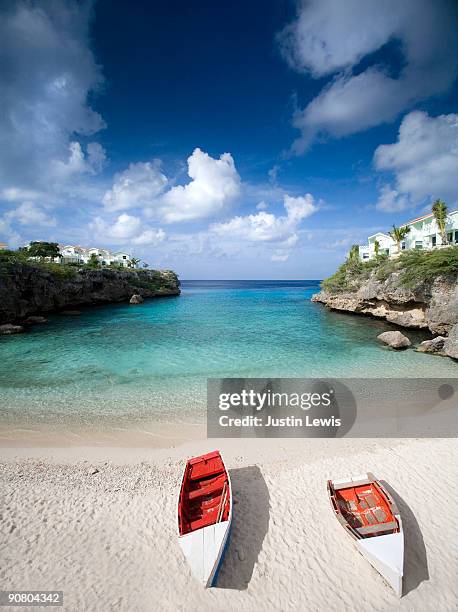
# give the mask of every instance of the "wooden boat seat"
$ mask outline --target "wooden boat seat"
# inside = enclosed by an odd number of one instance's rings
[[[210,495],[213,495],[222,491],[224,485],[225,479],[220,479],[207,486],[202,487],[196,490],[190,491],[188,495],[188,500],[193,500]]]
[[[190,478],[191,481],[197,481],[206,478],[218,475],[223,473],[223,469],[221,465],[215,466],[210,470],[205,471],[201,470],[196,470],[194,469],[191,471]]]
[[[371,535],[382,532],[397,529],[398,526],[396,521],[392,521],[385,523],[380,523],[372,525],[361,527],[357,527],[356,530],[360,535]]]

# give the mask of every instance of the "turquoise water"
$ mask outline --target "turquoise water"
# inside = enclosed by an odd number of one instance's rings
[[[183,283],[182,296],[148,301],[138,306],[123,304],[87,309],[80,317],[50,316],[48,325],[36,326],[27,334],[1,338],[0,343],[0,418],[3,422],[28,423],[124,423],[142,421],[200,421],[204,415],[207,377],[343,377],[347,376],[366,377],[438,377],[457,376],[457,367],[451,360],[417,353],[412,350],[397,352],[381,347],[375,339],[378,334],[393,327],[383,322],[368,318],[329,312],[323,306],[310,302],[310,296],[319,289],[316,281],[267,282],[261,281],[189,281]],[[413,341],[419,342],[427,336],[416,332],[407,332]]]

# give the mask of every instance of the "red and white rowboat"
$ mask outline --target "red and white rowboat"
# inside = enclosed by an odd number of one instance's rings
[[[342,480],[328,480],[328,491],[332,507],[336,516],[346,531],[352,538],[359,551],[383,577],[394,590],[398,596],[402,596],[402,587],[404,552],[404,541],[401,517],[398,509],[394,501],[378,480],[369,472],[367,475],[357,476]]]
[[[232,494],[230,478],[219,451],[215,451],[187,461],[183,476],[178,503],[178,525],[179,543],[195,577],[206,587],[212,587],[216,582],[217,573],[228,541],[232,517]]]

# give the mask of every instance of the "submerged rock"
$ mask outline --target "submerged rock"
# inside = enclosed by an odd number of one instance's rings
[[[431,340],[423,341],[417,348],[417,352],[432,353],[441,353],[443,349],[446,338],[442,336],[439,336]]]
[[[0,335],[10,335],[24,332],[25,330],[23,326],[10,324],[11,323],[7,323],[7,324],[0,325]]]
[[[131,298],[130,299],[130,304],[140,304],[144,302],[144,300],[142,296],[138,294],[133,294]]]
[[[47,323],[47,319],[45,317],[41,316],[29,316],[22,322],[26,325],[30,325],[41,324]]]
[[[82,314],[81,311],[77,310],[64,310],[60,312],[61,315],[70,316],[77,316]]]
[[[398,331],[389,331],[381,334],[377,336],[377,339],[382,342],[395,349],[402,349],[407,348],[411,345],[411,341],[404,335]]]

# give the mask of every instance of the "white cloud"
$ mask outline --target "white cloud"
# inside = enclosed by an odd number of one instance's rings
[[[156,229],[148,229],[131,239],[131,243],[134,245],[156,246],[165,239],[166,235],[162,229],[154,230]]]
[[[371,1],[365,0],[310,0],[299,4],[297,19],[286,27],[280,35],[281,50],[292,67],[296,69],[309,72],[315,77],[321,77],[356,64],[366,55],[383,45],[393,32],[399,30],[404,19],[408,2],[393,10],[393,4],[384,0]],[[389,5],[392,10],[387,10]]]
[[[125,214],[121,214],[113,225],[109,226],[99,217],[94,220],[96,229],[98,229],[100,233],[102,229],[111,238],[124,240],[132,238],[134,235],[140,231],[141,221],[139,218]]]
[[[90,142],[87,146],[87,163],[88,171],[95,174],[101,171],[105,165],[107,159],[105,150],[99,143],[95,142]]]
[[[377,209],[384,212],[396,212],[404,210],[408,208],[412,205],[408,197],[407,197],[389,185],[383,185],[380,190],[380,194],[376,206]]]
[[[41,2],[20,0],[2,3],[0,11],[0,62],[3,68],[0,72],[0,89],[2,93],[2,111],[0,115],[0,190],[35,191],[52,194],[50,199],[81,173],[95,173],[104,162],[104,151],[98,143],[89,143],[84,154],[79,138],[94,134],[105,126],[103,118],[88,105],[88,94],[97,90],[102,83],[101,71],[94,58],[88,44],[88,30],[92,9],[91,3],[73,3],[60,0]]]
[[[21,225],[49,227],[56,225],[56,220],[48,215],[47,213],[32,202],[24,202],[14,210],[7,212],[4,216],[5,220],[10,221],[17,220]]]
[[[240,178],[233,159],[229,153],[222,154],[218,159],[214,159],[197,147],[188,159],[188,174],[191,180],[188,184],[174,186],[160,198],[158,205],[158,215],[167,223],[207,218],[223,211],[228,204],[236,198],[240,190]]]
[[[22,236],[17,232],[11,228],[10,221],[4,217],[0,217],[0,236],[2,240],[7,244],[8,248],[16,248],[24,243]]]
[[[69,145],[69,151],[67,160],[53,160],[50,165],[50,178],[60,183],[64,183],[73,176],[86,173],[93,174],[100,172],[104,165],[106,160],[106,153],[102,146],[98,143],[92,142],[87,145],[87,153],[85,154],[80,143],[73,140]]]
[[[284,262],[288,260],[289,258],[289,252],[281,251],[283,250],[277,250],[272,254],[271,258],[271,261],[276,262]]]
[[[117,211],[138,208],[151,217],[156,217],[167,223],[181,222],[210,217],[220,212],[239,194],[241,182],[232,157],[229,153],[224,153],[216,160],[197,147],[187,159],[190,182],[184,185],[175,185],[165,191],[170,182],[160,169],[160,161],[131,164],[127,170],[116,175],[111,189],[104,194],[103,202],[108,211]]]
[[[158,160],[154,162],[134,163],[129,165],[128,169],[115,175],[112,189],[106,192],[103,198],[103,203],[108,211],[117,211],[138,208],[147,208],[153,206],[157,201],[157,197],[165,188],[168,182],[166,177],[160,170],[160,164]]]
[[[320,133],[340,137],[354,133],[393,119],[403,110],[416,101],[444,92],[455,80],[458,69],[458,31],[456,27],[457,7],[446,0],[406,0],[393,6],[391,0],[368,1],[364,0],[310,0],[301,4],[295,21],[285,29],[280,38],[283,53],[294,68],[308,72],[316,78],[337,73],[336,77],[305,109],[297,111],[294,118],[294,125],[303,132],[292,148],[301,153]],[[405,65],[397,77],[391,77],[383,66],[373,65],[358,74],[351,72],[361,60],[387,43],[398,39],[404,57]]]
[[[165,232],[161,229],[145,228],[144,224],[140,218],[124,213],[117,217],[113,224],[108,223],[100,217],[96,217],[89,226],[91,230],[95,235],[97,239],[105,243],[155,246],[164,240],[165,236]]]
[[[4,200],[8,202],[15,202],[27,200],[33,200],[39,197],[40,193],[36,191],[18,188],[11,188],[3,189],[0,193],[0,199]]]
[[[314,203],[314,199],[311,194],[307,194],[304,196],[293,197],[288,195],[284,195],[284,205],[287,212],[287,217],[290,222],[294,224],[298,224],[302,220],[314,213],[317,209]]]
[[[400,126],[397,143],[379,146],[375,151],[374,162],[378,171],[392,171],[395,176],[396,186],[395,191],[384,185],[377,207],[385,211],[401,210],[409,205],[409,200],[414,204],[419,203],[426,198],[440,198],[456,203],[457,197],[458,149],[458,113],[431,117],[425,112],[415,111],[405,116]]]
[[[210,225],[210,232],[223,238],[232,241],[236,239],[251,243],[272,243],[276,245],[277,249],[272,256],[277,262],[286,260],[290,250],[297,242],[298,238],[297,234],[301,221],[312,214],[318,209],[311,194],[298,197],[284,195],[284,207],[287,215],[279,216],[262,210],[258,213],[245,216],[237,216],[226,222]]]

